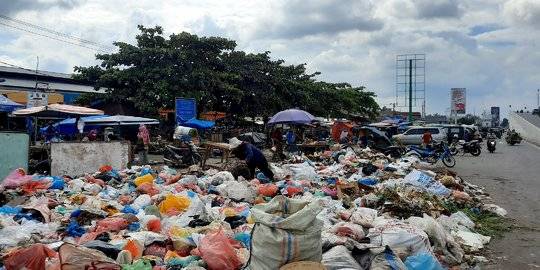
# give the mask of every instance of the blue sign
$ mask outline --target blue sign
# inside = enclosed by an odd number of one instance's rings
[[[197,117],[196,103],[195,99],[191,98],[176,98],[175,106],[176,116],[176,122],[179,123],[183,123]]]

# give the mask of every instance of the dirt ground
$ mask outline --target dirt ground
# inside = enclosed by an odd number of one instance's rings
[[[491,154],[485,148],[479,157],[473,157],[469,155],[458,157],[455,169],[458,174],[470,182],[483,186],[490,195],[494,203],[499,205],[508,211],[508,215],[513,221],[514,227],[512,231],[504,234],[502,238],[494,238],[488,246],[487,254],[490,261],[483,269],[540,269],[540,171],[540,148],[526,142],[516,146],[509,146],[502,141],[498,141],[496,153]]]

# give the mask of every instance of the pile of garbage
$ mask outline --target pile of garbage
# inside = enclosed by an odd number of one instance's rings
[[[468,212],[505,216],[507,211],[495,205],[481,203],[488,197],[480,188],[464,181],[453,172],[433,167],[412,158],[393,159],[368,149],[354,151],[350,149],[322,152],[316,158],[294,157],[286,162],[271,164],[277,182],[270,182],[260,172],[255,180],[232,176],[232,172],[213,169],[203,171],[196,166],[179,171],[166,167],[136,166],[120,171],[104,165],[97,172],[77,177],[28,175],[22,170],[15,170],[3,180],[0,189],[0,251],[5,269],[84,269],[240,269],[246,266],[252,269],[277,269],[291,262],[308,261],[321,263],[328,269],[441,269],[448,267],[468,268],[486,260],[479,253],[491,238],[478,233]]]

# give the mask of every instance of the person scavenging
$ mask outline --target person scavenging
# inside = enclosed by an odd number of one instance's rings
[[[137,136],[137,150],[139,155],[139,159],[140,163],[144,165],[148,163],[148,152],[150,141],[150,137],[149,132],[145,125],[141,124],[139,127],[139,130]]]
[[[238,158],[245,161],[249,169],[251,179],[255,178],[255,169],[258,168],[266,177],[272,181],[274,180],[274,175],[270,168],[268,163],[262,152],[257,148],[250,143],[241,141],[235,137],[229,140],[229,143],[232,147],[232,153]]]

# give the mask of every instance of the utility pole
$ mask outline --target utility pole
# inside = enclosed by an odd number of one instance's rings
[[[409,122],[413,122],[412,101],[413,100],[412,95],[413,92],[412,87],[412,66],[413,60],[411,59],[409,59],[409,105],[408,120]]]
[[[540,109],[540,89],[537,89],[537,107],[539,111]]]

